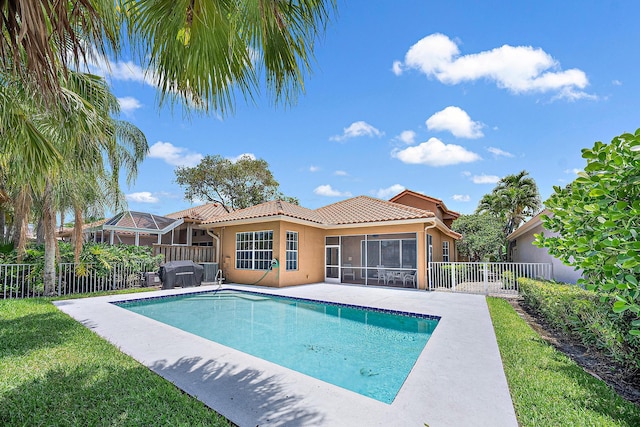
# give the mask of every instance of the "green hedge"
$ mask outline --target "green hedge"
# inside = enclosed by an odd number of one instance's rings
[[[628,315],[613,314],[611,302],[594,292],[583,289],[578,286],[552,282],[546,282],[524,278],[518,278],[520,292],[524,299],[525,304],[542,316],[550,326],[578,340],[588,348],[596,350],[611,358],[621,366],[626,377],[631,380],[640,376],[640,339],[628,333],[631,321]]]

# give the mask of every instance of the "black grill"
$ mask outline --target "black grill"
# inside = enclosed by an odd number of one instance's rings
[[[202,281],[203,273],[204,269],[202,265],[197,264],[192,261],[171,261],[161,266],[159,273],[163,289],[171,289],[176,286],[183,287],[200,286]]]

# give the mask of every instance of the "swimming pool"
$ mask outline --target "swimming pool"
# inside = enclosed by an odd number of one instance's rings
[[[115,303],[123,308],[221,344],[386,403],[391,403],[397,394],[438,323],[438,316],[397,312],[293,298],[282,297],[252,292],[224,290],[178,296],[147,299]]]

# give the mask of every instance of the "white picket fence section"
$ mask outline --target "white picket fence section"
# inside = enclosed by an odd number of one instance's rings
[[[551,280],[553,276],[552,263],[506,263],[468,262],[430,262],[429,267],[429,290],[493,295],[518,294],[518,288],[517,279],[522,277],[546,280]]]
[[[157,266],[153,264],[119,265],[99,266],[88,264],[62,263],[57,266],[56,280],[54,293],[59,296],[80,293],[89,293],[110,290],[123,289],[141,286],[143,278],[145,272],[157,271]],[[36,265],[28,264],[0,264],[0,299],[8,299],[44,296],[42,268],[38,269]]]

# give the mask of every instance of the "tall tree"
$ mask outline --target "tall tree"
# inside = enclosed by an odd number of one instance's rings
[[[185,189],[185,198],[190,201],[197,200],[205,200],[219,203],[228,211],[245,208],[271,200],[281,199],[298,205],[298,200],[292,197],[284,196],[279,190],[279,184],[273,176],[266,161],[262,159],[255,159],[249,156],[243,156],[235,162],[218,155],[208,155],[199,164],[193,167],[177,167],[176,172],[176,182]]]
[[[485,261],[491,259],[502,259],[502,255],[504,247],[503,223],[496,217],[488,214],[473,214],[471,215],[462,215],[452,223],[452,230],[462,234],[462,239],[455,243],[460,255],[468,257],[470,261],[474,262]]]
[[[534,179],[530,177],[527,171],[523,170],[517,174],[508,175],[498,181],[492,192],[485,195],[480,201],[475,213],[487,213],[501,218],[504,222],[504,230],[507,235],[516,230],[526,217],[530,217],[536,214],[541,205],[538,189]]]
[[[534,179],[530,177],[527,171],[524,170],[516,174],[508,175],[499,180],[492,192],[487,194],[481,199],[475,213],[485,213],[499,218],[503,223],[503,230],[505,238],[519,227],[526,218],[535,215],[539,210],[541,206],[540,198],[537,186]],[[507,257],[509,258],[511,254],[510,248],[507,246]]]

